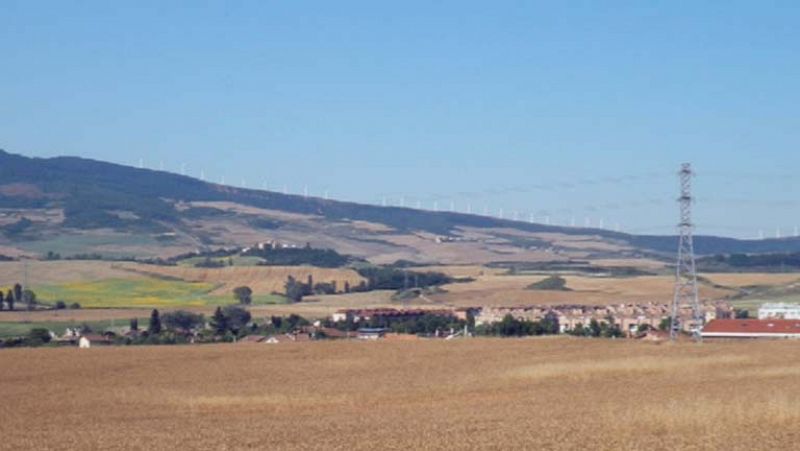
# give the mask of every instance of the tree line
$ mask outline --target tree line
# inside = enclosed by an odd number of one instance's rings
[[[21,284],[17,283],[4,294],[0,289],[0,311],[6,309],[10,311],[17,309],[19,305],[24,305],[27,310],[33,310],[37,303],[36,295],[32,290],[23,288]]]

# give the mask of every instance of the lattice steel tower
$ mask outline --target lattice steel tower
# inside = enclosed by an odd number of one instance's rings
[[[671,308],[671,325],[670,334],[671,340],[675,340],[680,331],[685,328],[682,320],[688,319],[688,327],[696,341],[701,341],[701,330],[704,320],[704,314],[699,303],[693,241],[693,231],[694,227],[691,217],[693,200],[692,193],[692,180],[694,173],[689,163],[684,163],[679,173],[681,194],[678,200],[680,206],[679,241],[673,302]],[[682,307],[687,307],[691,310],[690,317],[682,314]]]

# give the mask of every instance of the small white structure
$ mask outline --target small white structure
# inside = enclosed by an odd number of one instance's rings
[[[767,319],[780,319],[795,320],[800,319],[800,304],[778,303],[765,303],[759,308],[758,315],[758,319],[762,320]]]
[[[78,342],[79,348],[90,348],[91,346],[91,342],[87,337],[83,336],[81,336]]]

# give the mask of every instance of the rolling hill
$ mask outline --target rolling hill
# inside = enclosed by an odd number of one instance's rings
[[[453,212],[437,212],[395,207],[384,207],[225,186],[175,174],[74,157],[32,158],[0,151],[0,255],[41,257],[51,252],[63,255],[92,254],[120,257],[166,257],[202,248],[245,246],[268,240],[298,245],[308,243],[382,263],[406,260],[415,262],[452,264],[590,259],[669,258],[676,245],[676,237],[632,235],[596,229],[549,226]],[[800,251],[800,239],[750,241],[699,235],[695,243],[698,254],[790,252]]]

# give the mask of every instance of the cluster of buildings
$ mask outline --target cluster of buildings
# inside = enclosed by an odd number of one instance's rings
[[[657,329],[671,314],[670,305],[666,304],[652,303],[632,304],[622,304],[597,306],[581,305],[535,305],[512,307],[485,307],[478,309],[474,316],[476,325],[489,324],[500,321],[509,314],[517,320],[538,321],[549,319],[557,321],[561,334],[580,327],[587,327],[594,321],[599,323],[604,322],[612,326],[616,326],[627,335],[633,336],[643,329]],[[726,319],[734,317],[734,311],[730,304],[723,301],[703,305],[705,322],[722,318]],[[681,324],[689,325],[692,314],[690,308],[686,307],[679,312],[679,317],[687,319]]]

